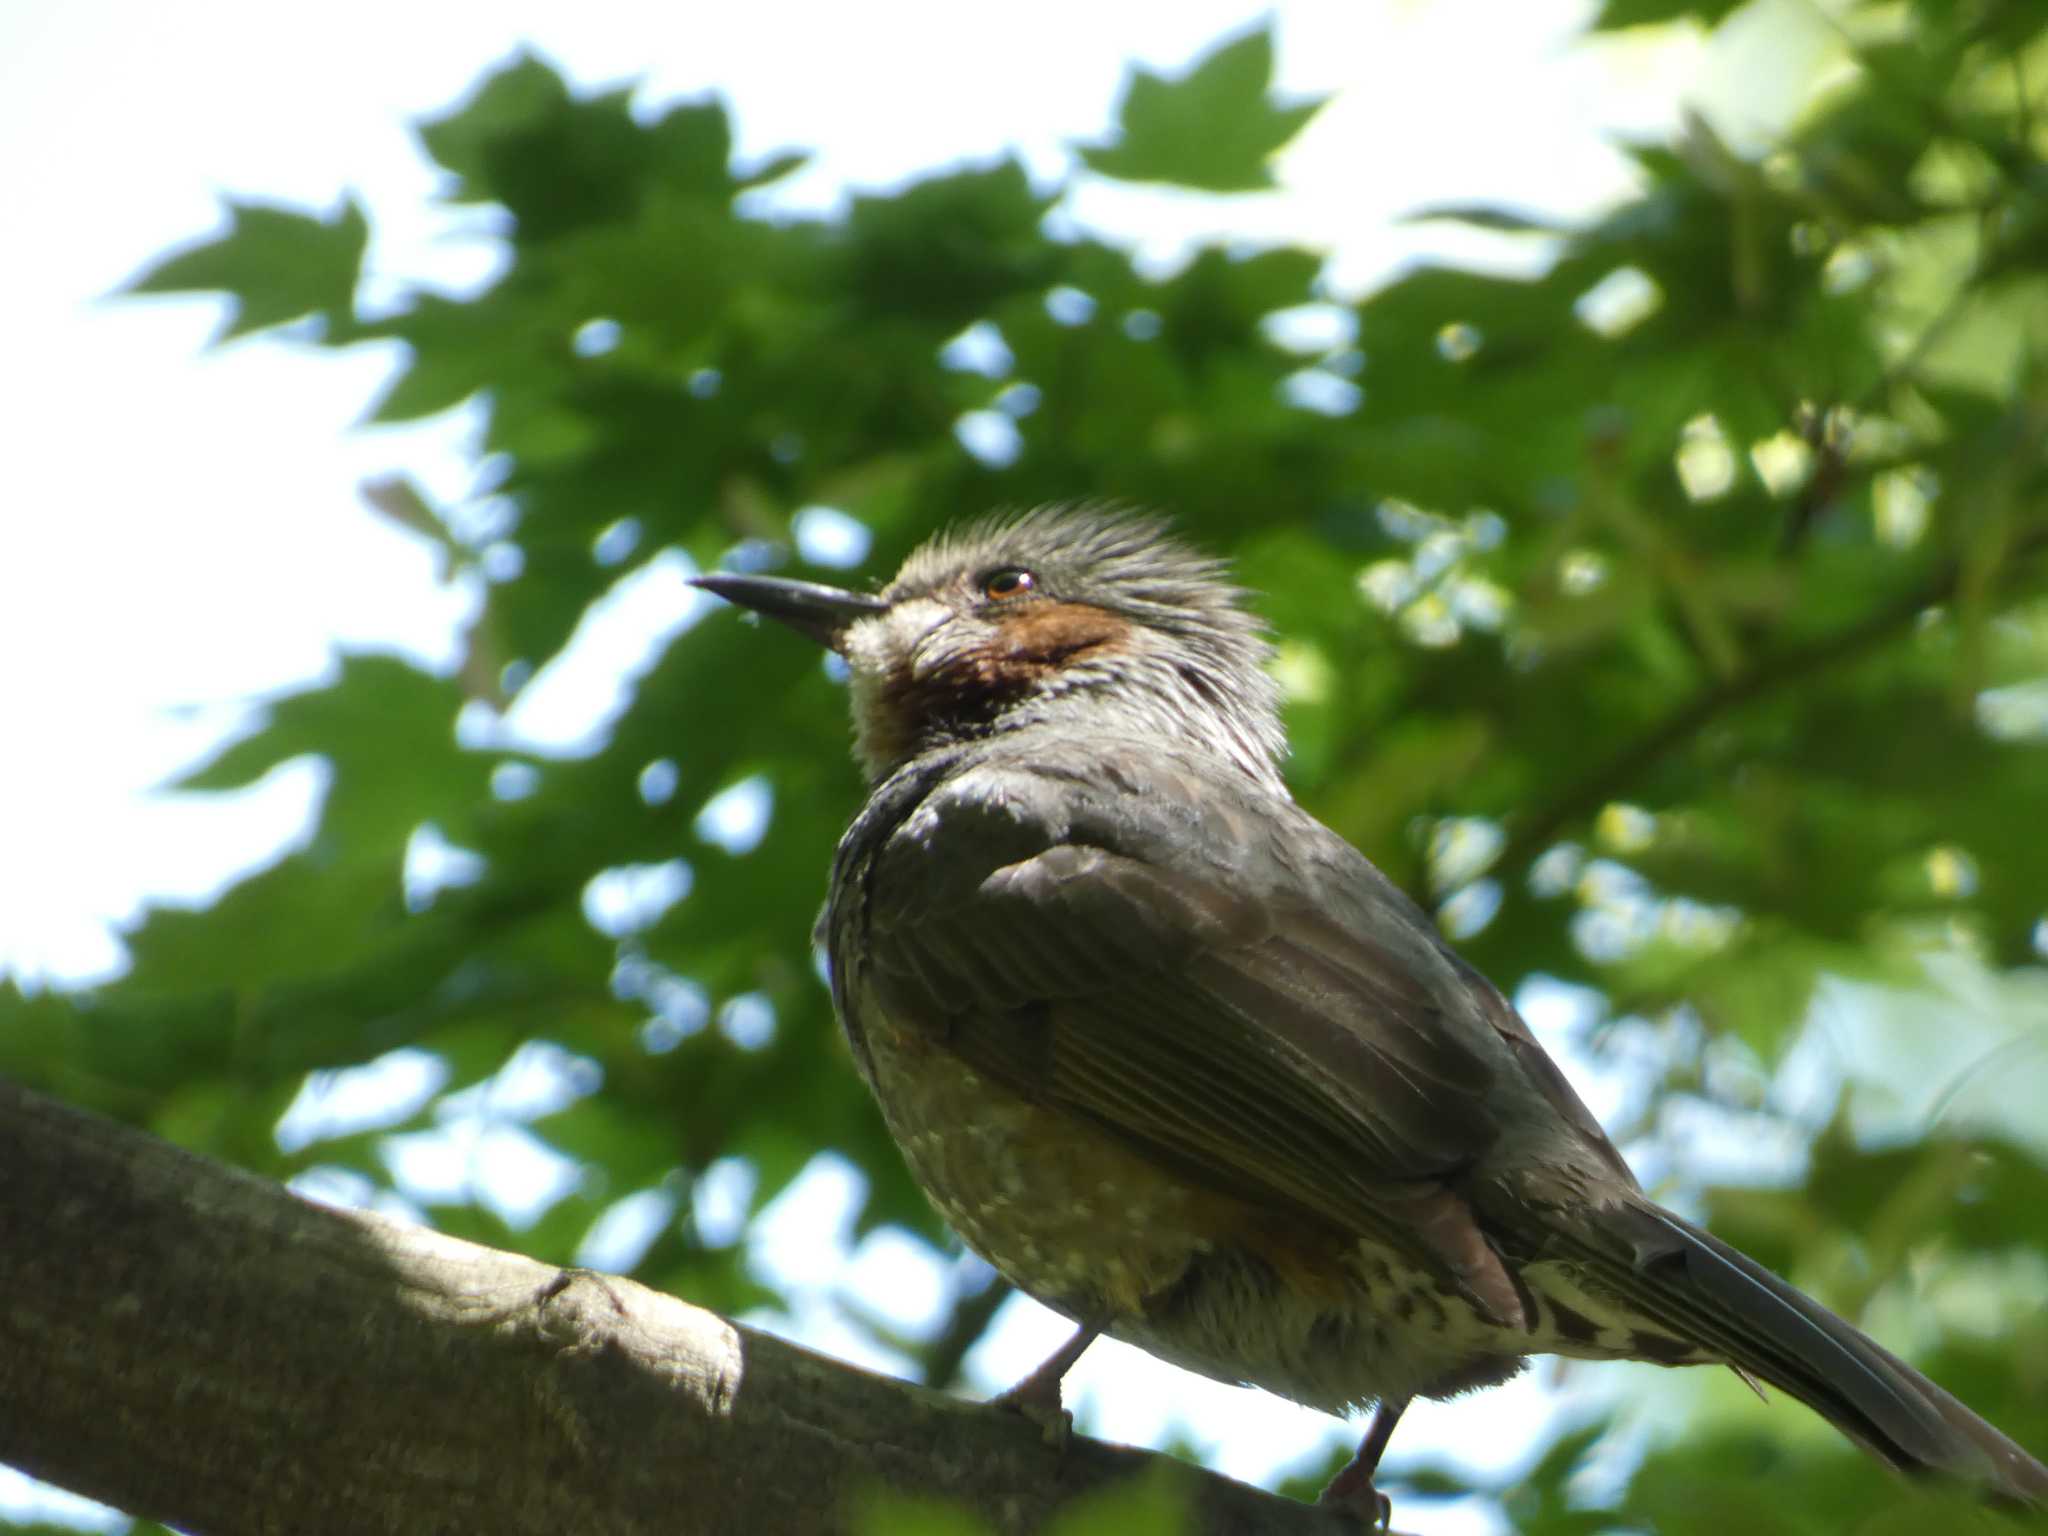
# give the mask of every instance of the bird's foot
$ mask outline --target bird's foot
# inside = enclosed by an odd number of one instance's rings
[[[1063,1455],[1072,1437],[1073,1414],[1063,1406],[1059,1383],[1055,1381],[1042,1389],[1035,1387],[1028,1392],[1013,1388],[990,1399],[992,1405],[1020,1415],[1039,1428],[1043,1442]]]
[[[1355,1458],[1343,1468],[1322,1491],[1317,1500],[1319,1506],[1347,1512],[1373,1530],[1384,1531],[1391,1529],[1391,1499],[1377,1490],[1373,1481],[1373,1468],[1362,1467]]]
[[[1373,1530],[1388,1530],[1391,1522],[1391,1500],[1375,1488],[1374,1477],[1391,1435],[1407,1405],[1408,1398],[1383,1400],[1378,1406],[1355,1454],[1319,1495],[1318,1505],[1349,1511]]]
[[[1039,1427],[1046,1444],[1063,1453],[1072,1437],[1072,1414],[1063,1406],[1062,1385],[1064,1376],[1099,1333],[1084,1325],[1057,1351],[1016,1384],[990,1400],[993,1405],[1019,1414]]]

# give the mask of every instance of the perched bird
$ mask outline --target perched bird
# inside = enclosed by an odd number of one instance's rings
[[[838,846],[824,918],[834,999],[855,1058],[918,1182],[967,1243],[1017,1286],[1081,1325],[1073,1341],[1016,1391],[1057,1410],[1059,1376],[1100,1332],[1221,1382],[1247,1383],[1331,1413],[1376,1406],[1364,1443],[1324,1498],[1385,1518],[1370,1478],[1403,1407],[1507,1380],[1534,1354],[1726,1365],[1795,1396],[1893,1467],[1969,1479],[2001,1499],[2048,1504],[2048,1469],[1942,1389],[1775,1275],[1653,1201],[1514,1009],[1372,863],[1294,803],[1278,769],[1285,745],[1262,629],[1223,569],[1148,516],[1078,506],[979,521],[920,548],[878,595],[756,575],[706,574],[698,585],[793,627],[845,657],[867,801]]]

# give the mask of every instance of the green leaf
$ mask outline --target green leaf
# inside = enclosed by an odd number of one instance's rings
[[[1593,31],[1610,31],[1692,18],[1712,27],[1745,4],[1747,0],[1605,0],[1592,25]]]
[[[673,1128],[651,1117],[636,1114],[617,1098],[587,1097],[543,1120],[540,1130],[549,1144],[567,1156],[600,1168],[613,1187],[626,1188],[653,1184],[676,1163],[679,1150]]]
[[[465,699],[455,680],[433,676],[393,656],[355,655],[345,657],[335,683],[282,696],[268,704],[266,725],[180,776],[174,786],[192,792],[243,787],[284,762],[311,754],[327,759],[333,775],[313,852],[322,860],[396,859],[421,821],[462,816],[486,793],[493,761],[484,754],[463,749],[455,740],[455,718]]]
[[[769,185],[790,176],[809,164],[813,157],[809,153],[800,151],[787,151],[768,157],[746,171],[736,174],[736,185],[742,189],[752,189]]]
[[[168,257],[132,280],[124,291],[137,294],[220,292],[233,300],[227,321],[215,343],[313,315],[321,317],[332,332],[349,320],[368,238],[367,218],[357,201],[349,197],[327,218],[266,204],[228,200],[229,227],[224,234]]]
[[[728,203],[736,187],[728,168],[732,138],[725,108],[716,99],[676,104],[645,125],[634,114],[631,90],[608,90],[583,99],[570,94],[559,75],[541,60],[526,54],[489,78],[466,104],[419,129],[426,152],[457,176],[455,201],[500,203],[516,218],[518,240],[542,243],[569,232],[629,219],[650,194],[682,196],[714,204]]]
[[[571,98],[562,77],[544,61],[523,51],[514,61],[486,77],[466,102],[440,118],[420,122],[416,131],[427,154],[459,179],[454,201],[484,201],[494,195],[490,189],[490,162],[496,144],[533,130],[567,110]]]
[[[1218,47],[1176,80],[1134,67],[1119,108],[1118,138],[1109,145],[1081,147],[1081,158],[1092,171],[1121,180],[1170,183],[1220,193],[1264,190],[1275,185],[1267,161],[1306,126],[1327,97],[1281,108],[1267,101],[1272,75],[1272,29],[1268,22]]]
[[[1401,222],[1411,224],[1437,221],[1454,222],[1503,233],[1561,234],[1565,230],[1556,220],[1542,215],[1487,204],[1443,204],[1427,206],[1403,216]]]
[[[344,872],[303,856],[292,856],[239,883],[205,911],[160,908],[129,940],[135,968],[128,986],[151,996],[249,994],[270,987],[317,978],[358,963],[392,935],[403,914],[398,859],[354,858]]]
[[[993,1536],[993,1528],[965,1507],[940,1500],[905,1495],[878,1488],[858,1496],[849,1526],[859,1536]]]
[[[1189,1474],[1186,1468],[1169,1463],[1157,1463],[1140,1474],[1075,1501],[1048,1527],[1048,1536],[1182,1536],[1191,1529]]]
[[[1022,167],[1011,158],[995,164],[926,178],[893,195],[856,197],[846,227],[849,297],[866,307],[871,319],[899,314],[922,322],[944,339],[1014,291],[1041,289],[1051,281],[1053,262],[1040,226],[1052,200],[1034,191]]]

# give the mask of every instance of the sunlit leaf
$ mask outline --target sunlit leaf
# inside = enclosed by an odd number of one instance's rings
[[[1134,66],[1118,111],[1118,137],[1111,145],[1081,148],[1081,157],[1091,170],[1122,180],[1167,182],[1216,192],[1254,191],[1273,186],[1269,158],[1298,134],[1322,105],[1320,98],[1284,108],[1270,103],[1273,33],[1263,24],[1222,45],[1174,79]]]
[[[228,319],[217,339],[221,341],[310,316],[319,316],[331,330],[345,326],[349,319],[369,234],[367,217],[354,199],[345,199],[328,218],[262,203],[228,200],[229,228],[222,235],[165,258],[131,281],[126,291],[137,294],[219,293],[232,300]]]

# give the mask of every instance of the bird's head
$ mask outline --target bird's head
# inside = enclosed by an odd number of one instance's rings
[[[1170,741],[1224,757],[1270,788],[1279,788],[1277,763],[1285,748],[1260,622],[1245,610],[1222,562],[1190,549],[1156,517],[1096,506],[1076,506],[991,517],[944,532],[915,551],[887,587],[873,595],[778,578],[718,573],[696,578],[708,591],[781,621],[841,654],[849,664],[858,759],[872,781],[925,751],[1005,730],[1046,723]]]

